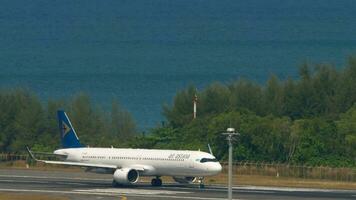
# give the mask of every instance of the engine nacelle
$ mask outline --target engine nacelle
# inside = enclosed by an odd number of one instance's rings
[[[121,168],[116,170],[113,176],[113,178],[117,183],[122,184],[130,184],[135,183],[137,182],[139,178],[139,174],[137,170],[128,168]]]
[[[196,181],[196,177],[173,177],[174,181],[175,181],[182,184],[188,184],[192,183]]]

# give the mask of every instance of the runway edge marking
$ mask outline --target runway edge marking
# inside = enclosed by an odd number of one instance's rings
[[[79,178],[60,177],[48,176],[27,176],[11,175],[0,175],[0,177],[5,177],[9,178],[7,177],[16,178],[28,178],[45,179],[53,179],[51,178],[55,179],[58,178],[56,179],[69,180],[88,180],[105,181],[111,181],[111,179],[105,179],[91,178],[87,178],[83,177]]]
[[[0,191],[7,192],[23,192],[42,193],[48,193],[73,194],[92,195],[111,196],[118,196],[121,194],[103,193],[81,192],[77,191],[63,191],[43,190],[35,190],[15,189],[0,189]],[[125,194],[127,196],[137,197],[156,198],[168,198],[181,199],[185,199],[208,200],[224,200],[227,198],[214,198],[202,197],[186,196],[160,195],[151,195],[147,196],[147,194],[145,195]],[[236,200],[244,200],[242,199],[233,199]]]

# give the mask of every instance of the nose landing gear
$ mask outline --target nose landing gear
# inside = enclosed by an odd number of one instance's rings
[[[154,186],[158,187],[162,185],[162,180],[158,177],[154,178],[153,178],[151,182],[151,185]]]
[[[203,183],[204,177],[199,177],[198,180],[200,190],[201,189],[205,188],[204,181]]]

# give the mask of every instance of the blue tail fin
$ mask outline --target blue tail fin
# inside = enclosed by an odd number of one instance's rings
[[[64,111],[60,110],[59,109],[57,113],[58,117],[59,125],[62,148],[76,148],[83,147],[83,145],[81,145],[76,133],[67,115]]]

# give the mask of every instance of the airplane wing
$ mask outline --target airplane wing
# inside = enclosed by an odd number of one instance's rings
[[[28,152],[32,159],[37,160],[35,161],[42,162],[48,164],[53,164],[64,165],[73,166],[86,167],[103,168],[112,169],[116,169],[119,167],[115,165],[97,164],[91,163],[87,163],[74,162],[60,161],[54,161],[42,160],[38,160],[33,154],[28,147],[26,147]]]
[[[47,164],[51,164],[66,165],[73,166],[86,167],[103,168],[113,169],[117,169],[118,167],[114,165],[99,164],[87,163],[74,162],[58,161],[51,161],[41,160],[37,160],[35,161],[42,162]]]

